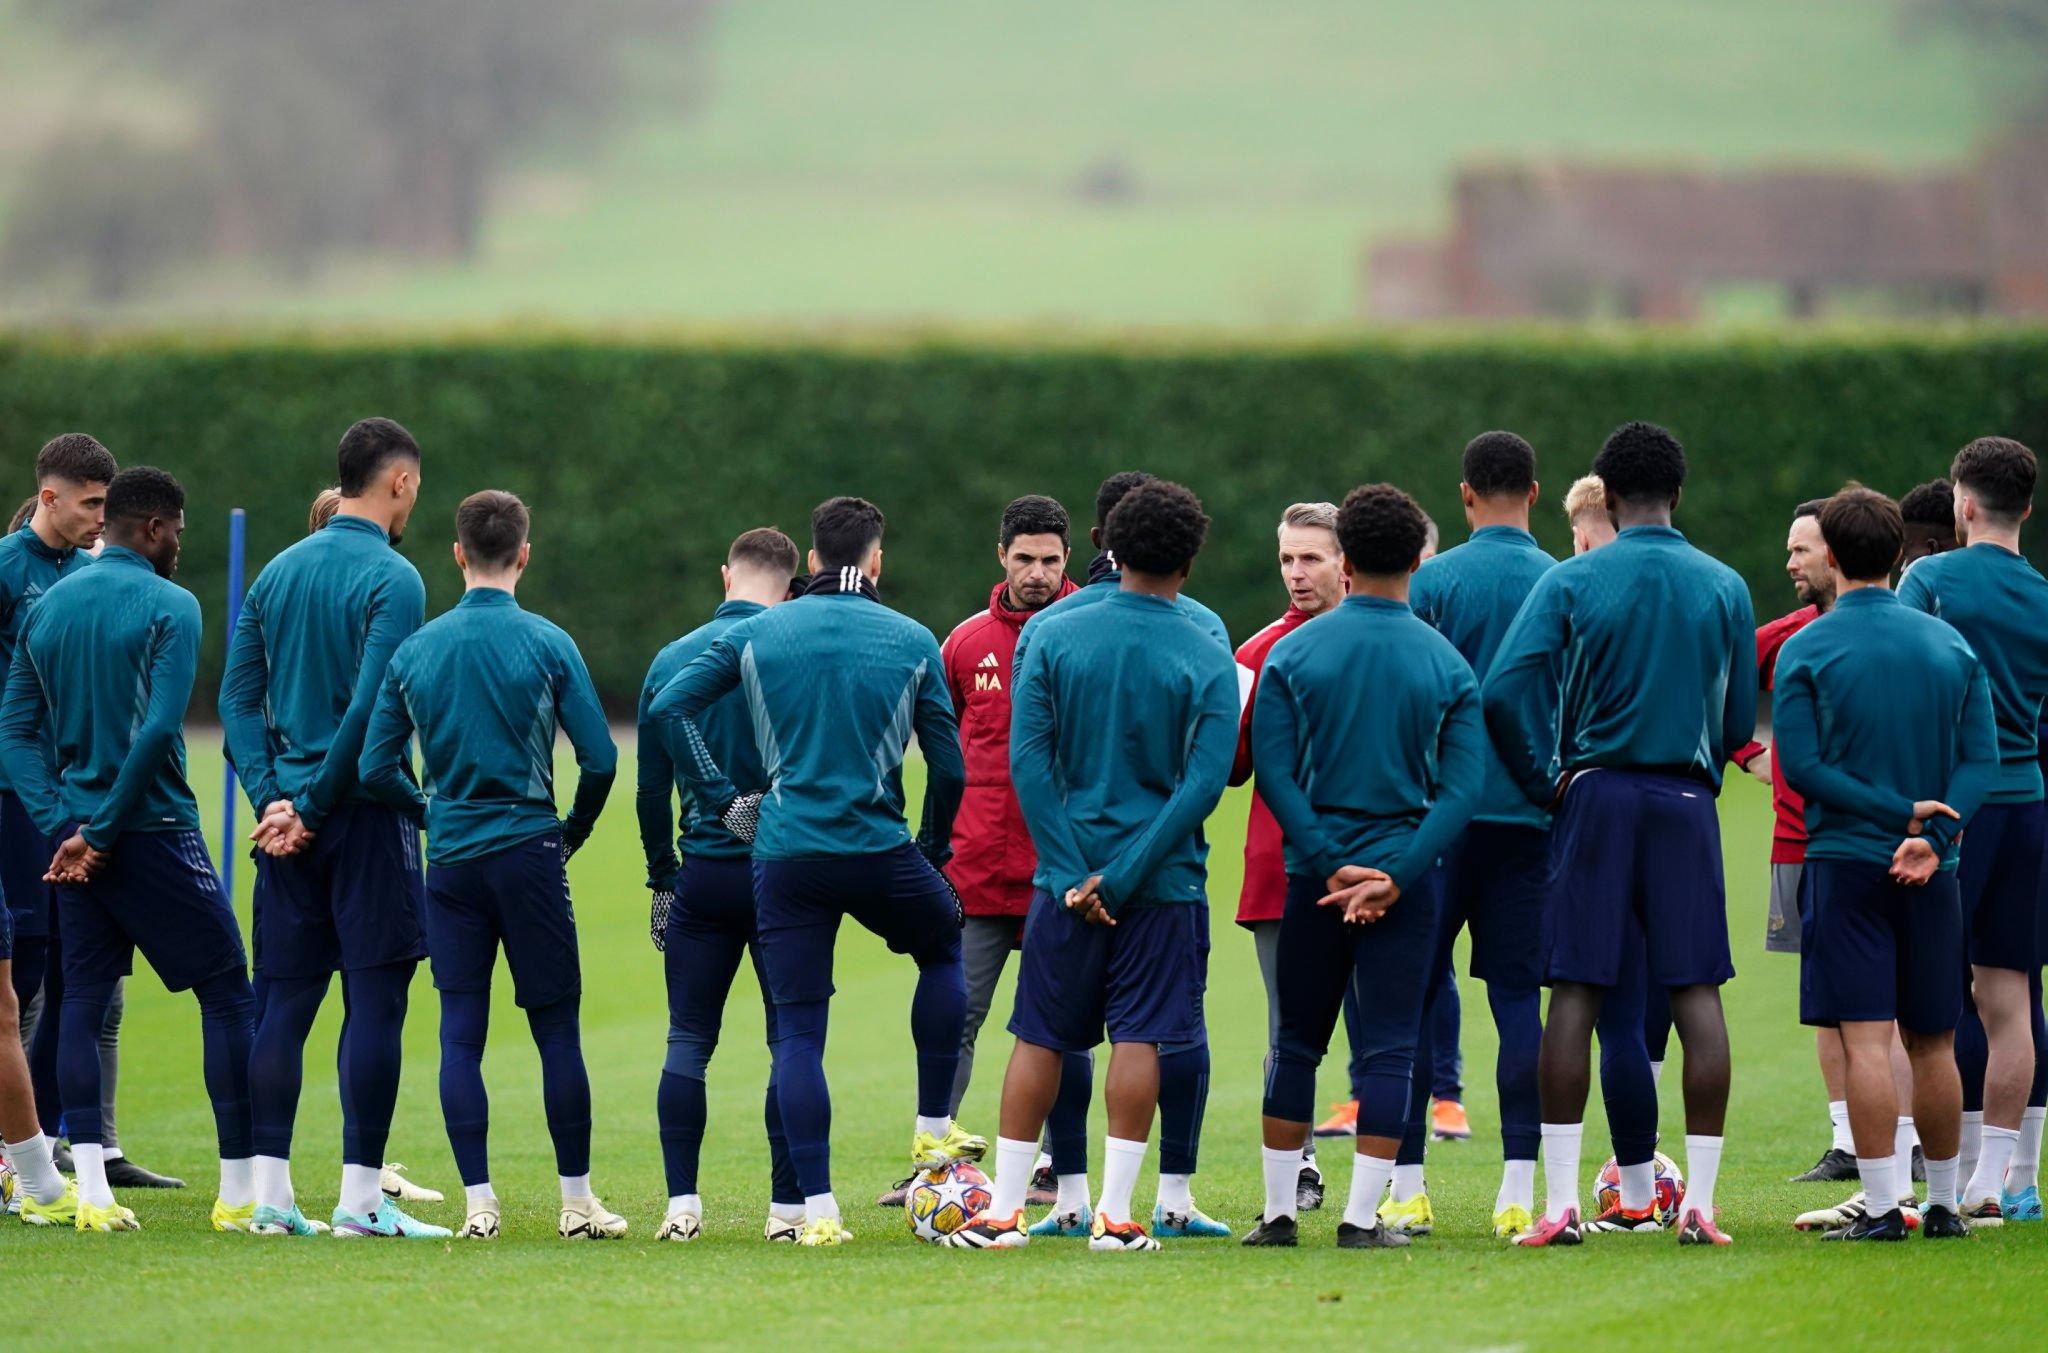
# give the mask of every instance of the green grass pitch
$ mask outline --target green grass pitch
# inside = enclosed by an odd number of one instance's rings
[[[653,1244],[665,1197],[653,1107],[666,1021],[659,960],[649,944],[628,757],[618,790],[593,842],[572,865],[583,949],[585,1042],[595,1101],[594,1181],[634,1230],[619,1244],[566,1244],[554,1236],[555,1185],[531,1043],[501,979],[486,1073],[493,1100],[493,1178],[505,1207],[505,1235],[496,1245],[263,1240],[207,1232],[215,1149],[200,1077],[196,1008],[143,971],[131,985],[121,1088],[123,1142],[142,1161],[190,1180],[183,1194],[128,1193],[146,1229],[110,1238],[0,1226],[0,1270],[16,1281],[15,1324],[32,1305],[68,1343],[405,1342],[884,1346],[1062,1341],[1186,1346],[1381,1337],[1445,1348],[1663,1345],[1695,1338],[1738,1347],[1777,1339],[1844,1347],[1908,1338],[1953,1348],[2033,1327],[2048,1259],[2048,1227],[2018,1227],[1931,1249],[1922,1243],[1842,1252],[1789,1229],[1794,1212],[1838,1201],[1842,1187],[1783,1183],[1818,1154],[1828,1131],[1808,1034],[1795,1024],[1795,962],[1761,952],[1770,821],[1766,791],[1743,779],[1722,800],[1737,976],[1727,993],[1737,1067],[1719,1200],[1734,1249],[1682,1252],[1669,1237],[1599,1237],[1577,1251],[1511,1251],[1487,1230],[1499,1161],[1491,1077],[1493,1038],[1481,990],[1466,981],[1464,1041],[1473,1142],[1433,1146],[1430,1173],[1440,1232],[1397,1254],[1337,1252],[1332,1239],[1349,1172],[1344,1143],[1325,1153],[1332,1206],[1305,1219],[1302,1249],[1254,1253],[1229,1242],[1180,1241],[1149,1257],[1092,1256],[1077,1242],[1038,1242],[1022,1253],[958,1254],[914,1243],[899,1212],[872,1208],[872,1196],[901,1173],[911,1127],[910,966],[854,927],[842,932],[829,1066],[835,1101],[835,1182],[858,1240],[843,1251],[803,1252],[761,1241],[768,1182],[759,1108],[766,1063],[752,978],[742,975],[711,1077],[711,1119],[703,1172],[707,1235],[689,1247]],[[1233,790],[1213,820],[1212,889],[1217,918],[1209,1004],[1215,1071],[1196,1197],[1213,1214],[1243,1229],[1259,1210],[1258,1125],[1264,1005],[1249,938],[1232,924],[1246,799]],[[414,985],[406,1073],[391,1153],[452,1199],[420,1214],[455,1225],[463,1209],[436,1099],[436,1000],[423,970]],[[296,1144],[295,1181],[308,1214],[326,1215],[338,1184],[339,1114],[331,1059],[340,1006],[336,996],[313,1037]],[[1005,982],[963,1121],[993,1135],[1009,998]],[[192,771],[217,838],[218,743],[195,737]],[[1663,1094],[1666,1141],[1682,1134],[1675,1060]],[[1605,1156],[1596,1094],[1586,1170]],[[1341,1069],[1323,1074],[1327,1099],[1340,1095]],[[1895,1323],[1878,1332],[1867,1321],[1879,1308]],[[1149,1169],[1136,1201],[1150,1211]],[[237,874],[246,917],[248,868]]]

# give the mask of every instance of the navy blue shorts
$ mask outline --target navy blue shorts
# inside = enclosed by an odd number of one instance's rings
[[[1094,926],[1043,891],[1035,893],[1027,914],[1010,1032],[1025,1042],[1063,1052],[1086,1052],[1107,1038],[1110,1043],[1190,1044],[1203,1039],[1209,918],[1207,902],[1125,906],[1112,926]]]
[[[348,801],[335,809],[302,853],[280,859],[256,854],[257,909],[261,917],[259,954],[263,972],[271,979],[300,980],[323,977],[336,970],[352,971],[418,960],[428,953],[423,928],[424,888],[418,828],[404,816],[381,805]]]
[[[1444,857],[1440,868],[1442,947],[1447,952],[1461,926],[1471,930],[1470,975],[1476,979],[1521,988],[1536,988],[1543,980],[1540,944],[1550,868],[1550,832],[1543,828],[1501,823],[1472,823]]]
[[[1968,962],[1977,966],[2025,971],[2036,965],[2040,947],[2039,918],[2045,829],[2048,825],[2048,804],[2037,802],[1984,804],[1966,826],[1956,873],[1965,925]]]
[[[1941,871],[1924,887],[1910,887],[1893,881],[1885,864],[1808,858],[1803,882],[1800,999],[1802,1023],[1830,1027],[1846,1021],[1895,1021],[1921,1035],[1952,1032],[1961,1017],[1964,992],[1964,930],[1957,872]]]
[[[833,952],[841,918],[850,917],[883,940],[892,952],[910,956],[920,968],[961,960],[961,915],[953,892],[915,846],[907,843],[892,850],[870,854],[787,860],[753,860],[752,874],[760,950],[775,1004],[826,1001],[833,993]]]
[[[0,906],[0,961],[12,961],[14,925],[11,911],[4,906]]]
[[[1409,1074],[1418,1041],[1426,993],[1442,973],[1433,963],[1441,908],[1439,871],[1432,870],[1419,879],[1381,919],[1369,924],[1345,922],[1339,908],[1317,905],[1328,890],[1324,879],[1289,874],[1275,969],[1279,987],[1279,1051],[1300,1064],[1320,1065],[1349,991],[1356,996],[1351,1030],[1353,1064],[1361,1069],[1391,1065],[1400,1076]]]
[[[430,866],[426,876],[426,937],[435,989],[454,992],[489,991],[500,944],[512,975],[516,1004],[522,1008],[544,1007],[581,992],[581,980],[576,928],[559,831],[549,833],[477,858]]]
[[[183,991],[217,974],[246,967],[246,957],[233,909],[198,831],[128,832],[116,841],[103,870],[85,886],[58,885],[55,890],[63,941],[62,968],[67,989],[130,975],[138,948],[169,990]]]
[[[1604,768],[1582,772],[1571,781],[1552,833],[1551,882],[1542,935],[1545,981],[1616,986],[1623,964],[1642,961],[1632,944],[1631,918],[1640,929],[1651,982],[1667,988],[1726,983],[1734,974],[1726,921],[1726,900],[1718,818],[1712,790],[1698,780],[1665,773]]]
[[[55,887],[42,881],[55,855],[59,842],[39,831],[14,791],[0,789],[0,892],[4,892],[5,908],[13,913],[14,932],[24,938],[39,938],[48,936]]]

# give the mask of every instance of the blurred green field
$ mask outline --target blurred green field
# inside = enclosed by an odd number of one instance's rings
[[[1956,1245],[1834,1250],[1789,1229],[1794,1212],[1838,1200],[1836,1187],[1783,1184],[1825,1145],[1827,1127],[1807,1033],[1794,1025],[1795,965],[1761,952],[1769,820],[1767,792],[1742,779],[1722,799],[1739,978],[1727,989],[1737,1068],[1719,1200],[1734,1249],[1681,1252],[1669,1238],[1603,1237],[1576,1251],[1512,1251],[1487,1233],[1499,1159],[1490,1071],[1493,1041],[1481,991],[1467,981],[1464,1047],[1475,1140],[1433,1147],[1430,1171],[1440,1231],[1407,1251],[1380,1255],[1335,1251],[1336,1206],[1306,1220],[1303,1249],[1268,1253],[1191,1240],[1139,1260],[1090,1255],[1076,1243],[1042,1242],[1021,1253],[967,1254],[927,1249],[869,1199],[902,1171],[914,1081],[906,1018],[913,971],[860,930],[843,933],[829,1066],[835,1098],[835,1182],[859,1239],[841,1252],[801,1252],[760,1241],[768,1185],[758,1101],[766,1065],[754,988],[743,974],[711,1077],[711,1127],[703,1162],[708,1234],[690,1247],[652,1244],[664,1200],[653,1106],[666,1022],[659,963],[646,938],[642,871],[629,801],[630,757],[618,797],[573,869],[585,972],[585,1042],[595,1091],[595,1183],[635,1229],[621,1244],[567,1246],[553,1236],[554,1170],[541,1116],[536,1060],[502,979],[487,1075],[493,1103],[493,1179],[508,1210],[500,1243],[369,1245],[254,1240],[204,1230],[212,1189],[212,1127],[199,1076],[196,1010],[143,974],[132,984],[121,1081],[123,1140],[138,1158],[194,1182],[183,1194],[130,1194],[146,1230],[112,1238],[0,1226],[0,1270],[34,1275],[36,1299],[73,1345],[234,1341],[276,1346],[381,1343],[895,1347],[1004,1341],[1201,1346],[1387,1338],[1445,1348],[1665,1346],[1688,1331],[1730,1347],[1776,1341],[1854,1349],[1918,1337],[1939,1348],[2013,1343],[2013,1331],[2032,1328],[2048,1255],[2048,1227],[2011,1227]],[[1243,1228],[1259,1208],[1258,1123],[1264,1006],[1250,941],[1229,919],[1240,874],[1244,792],[1233,791],[1212,822],[1216,935],[1209,1010],[1216,1069],[1196,1194],[1207,1210]],[[461,1198],[436,1104],[435,998],[423,973],[415,985],[407,1072],[391,1151],[420,1179]],[[339,1015],[335,1001],[314,1038],[295,1154],[298,1192],[309,1213],[331,1209],[338,1180],[338,1103],[328,1060]],[[992,1027],[963,1120],[990,1133],[1007,1036]],[[211,831],[218,811],[218,745],[195,737],[192,763]],[[1344,1197],[1349,1161],[1338,1143],[1324,1155],[1333,1201]],[[1666,1134],[1680,1133],[1675,1066],[1663,1081]],[[459,1222],[460,1201],[419,1209],[433,1220]],[[1586,1168],[1603,1154],[1596,1101]],[[1341,1071],[1325,1072],[1327,1097],[1341,1094]],[[1150,1209],[1150,1168],[1137,1201]]]
[[[1448,173],[1470,158],[1548,153],[1721,163],[1767,160],[1907,167],[1963,155],[2000,113],[2000,70],[1945,37],[1910,34],[1890,0],[1590,0],[1565,8],[1489,0],[1444,0],[1426,5],[1348,0],[1160,0],[912,3],[907,0],[732,0],[714,20],[702,107],[688,107],[697,60],[655,43],[634,52],[624,115],[593,145],[533,145],[501,184],[475,266],[404,268],[377,259],[337,264],[305,291],[240,268],[194,274],[141,312],[147,317],[426,321],[530,313],[585,319],[1040,322],[1194,325],[1326,324],[1354,316],[1363,246],[1390,231],[1432,230],[1443,221]],[[53,105],[82,96],[175,119],[177,103],[129,63],[55,50],[1,0],[0,113],[32,136]],[[1121,201],[1089,200],[1077,188],[1086,173],[1107,165],[1130,184]],[[0,204],[10,152],[0,144]]]

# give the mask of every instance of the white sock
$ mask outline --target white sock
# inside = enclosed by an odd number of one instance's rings
[[[1187,1214],[1193,1211],[1191,1192],[1191,1176],[1186,1174],[1170,1174],[1163,1172],[1159,1175],[1158,1190],[1158,1204],[1164,1212]]]
[[[1881,1158],[1859,1157],[1858,1164],[1866,1205],[1873,1215],[1881,1215],[1899,1204],[1895,1194],[1897,1174],[1896,1156],[1886,1156]]]
[[[1297,1213],[1297,1183],[1301,1166],[1301,1154],[1296,1150],[1261,1147],[1265,1202],[1261,1220],[1270,1222],[1282,1217],[1294,1217]]]
[[[771,1202],[768,1209],[770,1218],[787,1223],[803,1223],[806,1219],[806,1207],[803,1203],[789,1204]]]
[[[816,1195],[806,1195],[804,1202],[806,1220],[810,1222],[839,1219],[841,1214],[835,1196],[830,1191]]]
[[[107,1161],[115,1161],[125,1158],[125,1154],[122,1148],[114,1146],[103,1146],[103,1158]]]
[[[2028,1106],[2023,1112],[2018,1143],[2008,1168],[2006,1187],[2008,1191],[2017,1194],[2029,1187],[2037,1187],[2043,1135],[2044,1119],[2048,1119],[2048,1109],[2040,1106]]]
[[[686,1213],[701,1220],[702,1214],[701,1196],[693,1194],[671,1196],[668,1203],[667,1214]],[[774,1208],[771,1204],[771,1215]]]
[[[220,1174],[219,1200],[230,1208],[237,1208],[251,1204],[254,1200],[254,1174],[252,1158],[245,1157],[237,1159],[220,1159]]]
[[[580,1176],[558,1176],[562,1198],[566,1202],[574,1200],[586,1200],[594,1197],[588,1173]]]
[[[1981,1150],[1984,1112],[1980,1111],[1965,1111],[1961,1116],[1961,1127],[1959,1157],[1960,1177],[1966,1180],[1973,1176]]]
[[[1420,1164],[1405,1165],[1397,1164],[1394,1169],[1391,1182],[1393,1200],[1398,1203],[1404,1203],[1416,1196],[1425,1192],[1424,1166]]]
[[[1946,1160],[1927,1159],[1926,1166],[1928,1188],[1927,1203],[1929,1208],[1937,1206],[1945,1207],[1952,1212],[1958,1210],[1957,1188],[1958,1162],[1954,1157]]]
[[[1848,1105],[1846,1100],[1832,1100],[1827,1104],[1832,1130],[1831,1148],[1852,1156],[1856,1153],[1848,1114]]]
[[[1024,1207],[1037,1150],[1037,1142],[999,1137],[996,1143],[996,1170],[993,1182],[990,1216],[999,1219],[1005,1219],[1015,1215]]]
[[[258,1205],[273,1208],[281,1212],[289,1212],[296,1203],[288,1159],[261,1155],[252,1157],[256,1201]]]
[[[1147,1148],[1146,1141],[1106,1137],[1105,1142],[1105,1167],[1104,1184],[1097,1210],[1112,1223],[1130,1222],[1130,1201]]]
[[[1074,1214],[1086,1219],[1092,1218],[1092,1212],[1087,1173],[1076,1173],[1056,1176],[1057,1186],[1056,1212],[1062,1215]]]
[[[1912,1155],[1917,1136],[1913,1120],[1909,1115],[1897,1118],[1895,1132],[1894,1157],[1897,1163],[1898,1183],[1895,1196],[1902,1201],[1910,1199],[1917,1200],[1917,1189],[1912,1177]]]
[[[1042,1170],[1050,1170],[1052,1165],[1051,1157],[1048,1151],[1041,1150],[1034,1161],[1032,1169],[1034,1175]]]
[[[1349,1197],[1343,1217],[1345,1223],[1367,1230],[1374,1229],[1378,1225],[1377,1210],[1379,1201],[1389,1186],[1396,1165],[1392,1160],[1355,1153]]]
[[[1721,1136],[1699,1136],[1687,1134],[1685,1139],[1687,1190],[1681,1212],[1695,1212],[1710,1223],[1713,1219],[1714,1191],[1725,1138]]]
[[[1976,1167],[1963,1191],[1963,1200],[1966,1204],[1999,1197],[2007,1167],[2018,1145],[2019,1132],[2018,1128],[2003,1128],[1987,1124],[1983,1129],[1981,1150]]]
[[[22,1186],[36,1202],[46,1204],[56,1202],[63,1196],[66,1186],[61,1173],[55,1169],[51,1141],[39,1131],[24,1142],[5,1144],[6,1153]]]
[[[929,1117],[920,1114],[916,1118],[916,1132],[927,1133],[942,1139],[951,1131],[952,1119],[945,1117]]]
[[[1634,1211],[1640,1211],[1653,1205],[1655,1199],[1654,1182],[1654,1160],[1618,1167],[1620,1190],[1619,1202],[1622,1207]]]
[[[1579,1208],[1578,1175],[1584,1123],[1564,1124],[1541,1124],[1542,1152],[1547,1199],[1545,1216],[1551,1220],[1561,1220],[1567,1212]]]
[[[1661,1087],[1661,1077],[1665,1063],[1662,1059],[1650,1062],[1654,1087]]]
[[[487,1203],[496,1204],[496,1198],[493,1185],[488,1180],[477,1184],[464,1186],[466,1207],[473,1209],[480,1204]]]
[[[73,1143],[72,1150],[76,1178],[81,1201],[100,1207],[114,1206],[115,1200],[106,1178],[103,1147],[98,1144]]]
[[[1526,1210],[1533,1210],[1533,1193],[1536,1164],[1534,1160],[1504,1160],[1502,1182],[1495,1202],[1495,1211],[1500,1212],[1512,1207],[1520,1207]]]
[[[339,1202],[345,1210],[363,1216],[374,1214],[385,1201],[381,1188],[381,1167],[354,1165],[344,1163]]]

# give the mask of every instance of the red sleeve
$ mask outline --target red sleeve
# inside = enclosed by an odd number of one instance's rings
[[[966,626],[965,622],[952,631],[941,646],[942,667],[946,686],[953,705],[956,721],[960,719],[964,706],[964,691],[956,678],[955,659],[959,647],[958,640]]]

